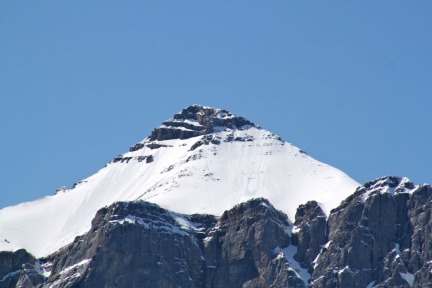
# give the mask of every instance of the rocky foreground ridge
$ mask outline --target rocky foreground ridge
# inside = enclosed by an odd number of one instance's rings
[[[327,217],[314,200],[298,207],[294,224],[290,222],[285,214],[277,210],[265,198],[254,199],[236,206],[217,218],[211,215],[186,215],[174,213],[144,201],[118,202],[99,210],[93,220],[91,230],[50,256],[36,259],[23,249],[13,252],[0,252],[0,287],[217,287],[432,287],[432,223],[431,219],[432,203],[432,187],[428,185],[416,186],[405,178],[385,177],[367,183],[360,187]]]

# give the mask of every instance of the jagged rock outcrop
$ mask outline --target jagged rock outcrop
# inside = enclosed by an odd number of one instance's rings
[[[318,203],[312,200],[297,209],[294,226],[290,225],[286,215],[276,209],[266,200],[261,198],[242,203],[227,211],[220,218],[210,215],[185,215],[171,212],[144,201],[118,202],[97,212],[89,232],[76,238],[74,242],[46,258],[38,260],[23,250],[12,252],[0,252],[0,287],[48,288],[85,287],[195,287],[203,288],[236,287],[250,288],[267,287],[312,287],[317,288],[338,287],[385,288],[432,287],[432,187],[428,185],[416,186],[406,178],[392,177],[383,177],[367,183],[360,187],[326,218]]]
[[[153,130],[149,138],[150,141],[158,140],[158,141],[174,139],[185,139],[208,134],[214,132],[215,128],[219,127],[240,129],[247,125],[254,126],[256,125],[243,117],[235,116],[228,111],[223,109],[217,109],[196,105],[192,105],[182,110],[180,113],[175,114],[173,118],[167,121],[163,122],[161,126]]]
[[[290,243],[288,216],[275,209],[266,199],[255,199],[239,205],[226,212],[218,219],[210,215],[184,215],[170,212],[155,205],[143,201],[129,202],[118,202],[99,211],[93,221],[91,230],[84,235],[76,238],[74,242],[52,255],[41,260],[46,273],[51,274],[40,287],[171,287],[244,287],[306,287],[304,282],[291,266],[283,251]]]
[[[24,249],[21,249],[14,252],[2,251],[0,253],[0,288],[11,288],[13,287],[30,288],[34,287],[39,284],[43,283],[44,277],[40,268],[38,267],[38,263],[36,259]]]
[[[286,215],[278,211],[265,199],[256,199],[236,206],[223,214],[219,220],[217,227],[211,230],[204,242],[204,254],[206,258],[207,270],[207,287],[304,287],[303,281],[297,277],[293,277],[287,273],[288,269],[287,262],[275,260],[275,247],[287,247],[290,243],[290,238],[288,232],[289,225]]]
[[[322,248],[320,253],[313,263],[312,287],[432,287],[430,280],[430,265],[432,249],[431,224],[430,214],[432,210],[432,188],[427,185],[417,187],[405,178],[391,177],[384,177],[367,183],[360,187],[337,208],[333,210],[327,221],[328,241]]]
[[[310,271],[312,270],[312,264],[314,260],[318,255],[322,247],[327,241],[326,231],[327,227],[326,216],[316,201],[310,201],[303,205],[300,205],[296,213],[292,241],[293,239],[293,244],[297,246],[297,252],[294,258]]]
[[[23,265],[17,282],[15,287],[22,288],[31,288],[40,287],[44,282],[46,278],[41,267],[40,266],[39,262],[36,262],[32,264],[28,263]]]
[[[172,214],[156,205],[145,202],[139,201],[137,202],[118,202],[106,208],[99,210],[93,221],[91,231],[77,239],[70,245],[44,261],[52,263],[51,274],[43,287],[117,287],[202,287],[203,279],[202,268],[204,264],[204,258],[196,240],[193,235],[188,233],[179,226]]]

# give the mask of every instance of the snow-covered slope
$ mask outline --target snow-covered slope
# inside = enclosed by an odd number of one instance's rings
[[[359,184],[339,170],[315,160],[296,147],[282,140],[272,133],[263,129],[244,118],[233,115],[227,111],[194,105],[183,110],[154,130],[149,137],[131,147],[129,152],[120,155],[95,174],[80,182],[69,190],[63,190],[52,196],[0,210],[0,250],[15,250],[23,247],[38,257],[46,255],[69,243],[78,235],[85,233],[90,227],[91,221],[97,210],[116,201],[124,201],[140,199],[156,203],[175,212],[186,213],[207,213],[217,215],[239,203],[252,198],[261,197],[267,198],[275,207],[284,211],[292,221],[297,207],[309,200],[317,200],[327,214],[345,198],[354,191]]]

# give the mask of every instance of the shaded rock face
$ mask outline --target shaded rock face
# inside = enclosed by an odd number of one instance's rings
[[[151,135],[149,136],[149,140],[152,141],[158,140],[158,141],[174,139],[185,139],[208,134],[214,132],[214,128],[221,127],[235,129],[241,129],[245,126],[254,126],[256,125],[243,117],[235,116],[228,111],[223,109],[217,109],[205,107],[197,105],[193,105],[183,109],[180,113],[175,114],[173,118],[167,121],[163,122],[161,126],[152,131]],[[138,146],[133,149],[139,148]]]
[[[278,247],[287,247],[290,243],[289,226],[286,215],[276,210],[266,199],[254,199],[237,206],[226,212],[218,219],[210,215],[183,215],[170,212],[156,205],[141,201],[135,202],[119,202],[98,211],[93,221],[91,230],[84,235],[76,238],[74,242],[52,255],[41,260],[45,269],[50,275],[41,287],[204,287],[306,287],[303,281],[291,267],[289,261],[274,252]]]
[[[37,267],[38,265],[37,260],[23,248],[14,252],[10,252],[4,251],[0,252],[0,288],[5,288],[20,287],[25,288],[29,287],[34,287],[39,284],[43,283],[44,277],[41,270]]]
[[[290,238],[287,232],[289,226],[286,215],[274,209],[268,201],[263,199],[256,199],[236,206],[222,215],[216,227],[210,230],[207,237],[204,241],[204,254],[206,258],[206,287],[243,287],[273,287],[272,285],[280,285],[275,287],[285,287],[291,283],[289,277],[286,273],[287,267],[283,268],[285,264],[274,261],[274,251],[276,247],[287,247],[290,243]],[[285,274],[277,276],[281,279],[275,284],[275,274]],[[303,282],[296,277],[293,283],[297,281],[303,287]]]
[[[181,229],[170,213],[156,205],[144,202],[116,203],[109,207],[99,210],[93,221],[91,231],[75,240],[72,244],[45,260],[52,263],[51,274],[44,287],[89,287],[201,287],[204,280],[202,270],[204,263],[201,251],[194,236]]]
[[[325,234],[326,244],[321,246],[318,256],[311,262],[305,255],[301,239],[323,239],[322,229],[317,229],[308,237],[302,236],[313,230],[307,227],[294,234],[298,237],[299,253],[296,257],[301,261],[305,261],[305,265],[312,270],[311,287],[432,287],[431,281],[432,239],[432,222],[430,216],[432,209],[432,188],[427,185],[416,187],[405,178],[385,177],[367,183],[360,187],[337,208],[333,210],[327,221],[327,228]],[[309,218],[308,223],[314,223]],[[313,215],[310,211],[307,215]]]
[[[312,271],[312,263],[321,250],[321,247],[327,242],[326,231],[327,227],[326,216],[316,201],[311,201],[303,205],[299,206],[296,213],[294,227],[293,231],[295,232],[292,237],[293,244],[297,246],[297,253],[294,258],[301,263],[306,268],[310,271]]]

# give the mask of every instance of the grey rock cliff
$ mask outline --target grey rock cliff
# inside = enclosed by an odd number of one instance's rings
[[[328,235],[328,242],[322,246],[320,253],[313,263],[312,287],[432,287],[430,273],[430,269],[432,246],[430,211],[432,211],[432,188],[427,185],[416,187],[405,178],[391,177],[384,177],[367,183],[359,188],[338,207],[332,211],[327,221]]]
[[[265,287],[312,287],[316,288],[337,287],[385,288],[432,287],[432,187],[428,185],[416,186],[405,178],[393,177],[383,177],[367,183],[360,187],[326,217],[316,201],[312,201],[298,207],[293,227],[289,222],[286,215],[276,210],[266,199],[254,199],[238,205],[227,211],[219,218],[211,215],[184,215],[171,212],[146,202],[119,202],[99,210],[94,218],[90,232],[76,238],[74,242],[46,258],[37,260],[24,250],[13,252],[0,252],[0,288],[19,287],[30,288],[85,287],[197,287],[201,288],[238,287],[248,288]]]
[[[321,251],[321,247],[327,242],[327,237],[326,233],[327,227],[326,216],[316,201],[311,201],[303,205],[300,205],[296,212],[294,225],[295,225],[294,233],[292,238],[293,244],[297,246],[297,252],[294,258],[298,261],[306,268],[310,271],[312,271],[312,263]]]
[[[204,245],[204,254],[206,258],[207,270],[207,287],[304,287],[303,281],[294,275],[288,275],[288,262],[275,259],[275,247],[287,247],[290,243],[290,238],[288,233],[289,225],[286,215],[278,211],[265,199],[255,199],[239,205],[224,213],[218,221],[218,225],[209,232]]]
[[[141,201],[133,202],[119,202],[98,211],[93,221],[91,230],[83,236],[77,237],[73,243],[41,261],[50,275],[41,287],[214,287],[305,287],[304,282],[291,267],[286,258],[275,252],[279,248],[284,248],[290,244],[289,227],[286,215],[278,211],[265,199],[254,199],[237,206],[226,212],[218,219],[210,215],[183,215],[170,212],[156,205]]]
[[[36,259],[24,249],[21,249],[14,252],[0,251],[0,288],[11,288],[13,287],[30,288],[42,283],[44,282],[44,277],[41,270],[38,266],[38,263]]]
[[[171,213],[153,204],[141,202],[120,202],[99,210],[93,221],[91,231],[77,239],[70,245],[45,260],[52,263],[51,274],[43,287],[97,287],[200,287],[204,281],[202,271],[204,264],[202,253],[194,236],[181,229],[173,217]]]

